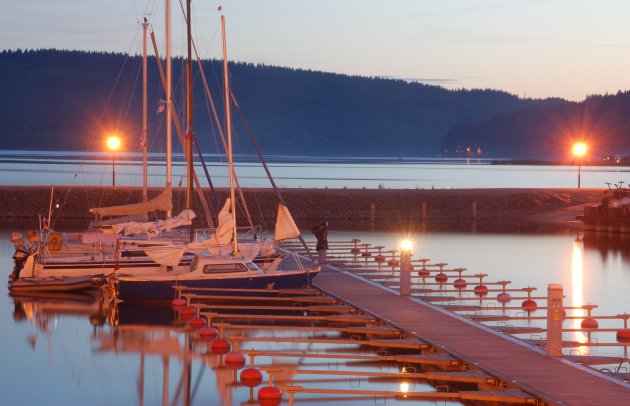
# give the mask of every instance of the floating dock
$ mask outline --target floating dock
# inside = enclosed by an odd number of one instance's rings
[[[628,404],[630,397],[630,384],[573,362],[563,357],[551,357],[538,348],[457,314],[432,305],[421,299],[410,296],[401,296],[398,291],[331,265],[326,265],[314,282],[314,286],[330,295],[398,328],[404,332],[449,354],[454,358],[480,369],[503,382],[508,382],[531,394],[535,394],[540,401],[551,404],[584,405],[615,405]]]

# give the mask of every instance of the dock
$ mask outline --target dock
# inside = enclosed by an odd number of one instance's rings
[[[630,387],[628,383],[582,365],[574,363],[563,357],[551,357],[541,350],[506,334],[412,296],[401,296],[398,291],[331,265],[325,265],[313,285],[328,294],[369,314],[449,354],[454,358],[474,366],[500,380],[510,383],[550,404],[585,405],[616,405],[627,404],[630,397]]]

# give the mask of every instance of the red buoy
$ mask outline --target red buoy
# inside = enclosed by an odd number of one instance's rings
[[[599,326],[597,320],[591,317],[587,317],[583,319],[581,323],[581,327],[584,329],[597,329]]]
[[[187,303],[186,299],[180,298],[176,298],[171,301],[171,307],[176,308],[184,307],[188,304]]]
[[[488,294],[488,287],[485,285],[478,285],[474,287],[474,293],[479,296],[484,296]]]
[[[426,277],[430,276],[430,270],[426,269],[427,268],[423,268],[418,270],[418,276],[425,278]]]
[[[276,406],[280,404],[282,400],[282,392],[278,388],[274,387],[267,386],[259,389],[258,394],[258,401],[261,406]]]
[[[192,327],[196,328],[200,328],[206,325],[207,322],[206,319],[199,317],[192,317],[188,322],[188,324]]]
[[[364,257],[370,257],[372,256],[371,252],[363,252],[362,255]]]
[[[199,336],[204,339],[215,338],[218,334],[218,332],[216,328],[207,326],[199,329]]]
[[[537,304],[534,300],[530,299],[527,299],[523,301],[521,306],[522,308],[523,309],[527,311],[532,311],[537,309]]]
[[[182,315],[195,315],[196,313],[196,309],[192,307],[184,306],[185,307],[178,308],[177,311]]]
[[[435,276],[435,278],[436,282],[441,283],[439,284],[445,283],[448,279],[447,275],[441,272]]]
[[[621,330],[617,331],[616,336],[617,341],[622,342],[629,342],[630,340],[630,330],[626,329],[625,330]]]
[[[231,346],[230,342],[224,339],[220,339],[213,340],[211,343],[211,352],[214,354],[222,355],[228,353],[230,350]]]
[[[355,247],[356,248],[351,248],[350,252],[353,254],[355,254],[355,255],[360,253],[361,252],[360,249]]]
[[[224,355],[224,364],[227,369],[237,370],[243,367],[246,361],[245,357],[242,353],[238,352],[229,352]]]
[[[510,301],[511,300],[511,296],[510,294],[506,292],[502,292],[497,295],[497,300],[501,303],[506,303]]]
[[[399,261],[395,260],[391,259],[393,260],[389,260],[388,263],[389,266],[395,267],[400,265]]]
[[[463,289],[467,287],[467,282],[465,279],[459,278],[454,281],[453,284],[456,289]]]
[[[374,260],[377,262],[381,263],[386,261],[386,258],[382,255],[379,255],[375,256]]]
[[[253,368],[248,368],[241,371],[240,376],[240,382],[244,385],[252,388],[258,386],[262,383],[263,376],[260,370]]]

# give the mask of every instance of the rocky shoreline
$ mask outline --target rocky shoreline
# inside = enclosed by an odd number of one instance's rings
[[[385,224],[409,224],[421,222],[439,222],[493,224],[513,225],[534,220],[549,222],[575,220],[575,213],[570,208],[586,204],[598,204],[605,189],[376,189],[280,189],[282,195],[299,227],[309,227],[321,218],[326,218],[333,224],[370,224],[380,229]],[[55,221],[87,225],[92,218],[88,208],[140,202],[141,190],[135,187],[54,187],[52,210]],[[47,216],[50,205],[51,187],[25,186],[0,186],[0,224],[36,224],[38,216]],[[251,189],[243,191],[253,222],[272,228],[277,210],[278,201],[273,189]],[[177,213],[184,208],[185,192],[184,188],[174,188],[173,193],[173,212]],[[202,207],[195,200],[195,208],[200,226],[204,219]],[[218,201],[223,202],[228,194],[226,190],[218,190]],[[160,191],[151,189],[148,196],[155,196]]]

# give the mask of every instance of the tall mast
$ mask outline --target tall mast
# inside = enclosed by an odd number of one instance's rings
[[[143,100],[142,108],[143,110],[141,142],[143,153],[143,200],[147,201],[147,185],[148,181],[147,166],[147,81],[148,83],[147,74],[147,27],[148,23],[145,16],[143,23]]]
[[[223,65],[225,108],[226,135],[227,139],[228,149],[229,179],[230,196],[231,208],[230,208],[233,220],[233,250],[234,256],[239,256],[238,249],[236,222],[235,201],[234,184],[234,171],[232,146],[231,125],[230,95],[229,90],[228,65],[226,38],[225,19],[224,15],[221,15],[222,34],[223,56]]]
[[[192,209],[193,189],[193,170],[192,166],[193,152],[193,108],[192,85],[192,62],[191,39],[192,39],[191,28],[192,23],[191,16],[191,0],[187,0],[186,5],[187,31],[187,60],[186,71],[187,93],[187,126],[185,140],[185,153],[187,165],[186,177],[187,181],[186,198],[185,207],[188,209]]]
[[[170,0],[166,0],[165,8],[166,44],[166,162],[166,186],[169,190],[172,185],[172,104],[172,83],[171,60],[171,18],[170,14],[171,10],[171,5]],[[172,212],[168,211],[167,213],[167,217],[171,217]]]

